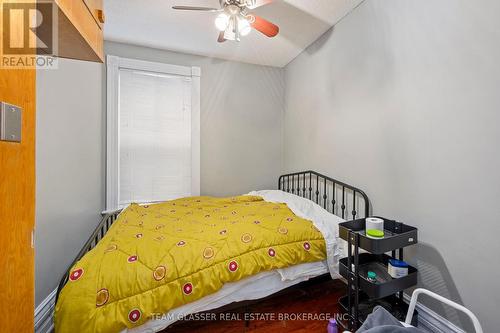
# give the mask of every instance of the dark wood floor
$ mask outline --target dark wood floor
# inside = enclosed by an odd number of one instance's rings
[[[288,289],[278,294],[257,302],[233,305],[220,312],[210,316],[216,316],[216,320],[196,320],[179,322],[161,332],[164,333],[186,333],[190,332],[211,333],[238,333],[242,332],[263,333],[282,332],[305,333],[326,332],[327,320],[285,320],[284,315],[294,316],[306,313],[326,316],[326,314],[333,316],[339,312],[338,299],[345,294],[346,286],[339,280],[332,280],[328,277],[321,277]],[[220,320],[225,317],[230,320]]]

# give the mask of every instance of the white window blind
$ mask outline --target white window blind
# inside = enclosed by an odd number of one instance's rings
[[[191,195],[191,78],[177,76],[156,74],[149,72],[120,69],[119,116],[120,181],[119,204],[124,205],[133,202],[152,202],[172,199]]]
[[[107,210],[123,207],[132,202],[142,203],[163,201],[193,195],[199,195],[199,89],[200,79],[199,68],[176,66],[108,56],[108,94]]]

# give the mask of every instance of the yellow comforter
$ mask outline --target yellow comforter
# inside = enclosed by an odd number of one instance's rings
[[[123,211],[101,242],[71,269],[69,280],[61,293],[56,307],[55,318],[56,332],[118,332],[124,329],[138,326],[155,316],[218,291],[225,283],[235,281],[262,272],[306,262],[320,261],[326,258],[325,240],[311,222],[298,217],[284,204],[273,204],[253,195],[231,198],[191,197],[148,206],[131,205]]]

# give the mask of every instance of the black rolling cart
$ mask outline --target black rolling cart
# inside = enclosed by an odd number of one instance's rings
[[[360,219],[349,221],[339,224],[339,236],[348,242],[348,250],[347,257],[340,260],[339,267],[339,272],[347,281],[347,295],[340,298],[339,302],[342,310],[346,316],[339,322],[345,330],[355,331],[364,321],[373,308],[378,305],[383,306],[397,318],[404,321],[409,306],[403,300],[403,290],[417,285],[417,269],[411,266],[408,267],[408,275],[400,278],[392,278],[388,273],[388,262],[391,258],[404,260],[404,248],[417,243],[417,228],[395,221],[383,218],[384,222],[384,237],[379,239],[368,238],[365,232],[365,219]],[[368,271],[377,271],[377,281],[370,280],[367,275]],[[417,314],[415,313],[412,324],[416,324]],[[360,253],[360,248],[368,252],[369,253]],[[391,256],[385,254],[391,252]]]

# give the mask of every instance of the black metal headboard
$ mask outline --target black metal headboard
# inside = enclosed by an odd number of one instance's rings
[[[314,171],[303,171],[284,175],[279,177],[278,189],[312,200],[323,207],[323,208],[344,219],[356,219],[356,217],[366,217],[370,216],[370,204],[368,196],[361,190],[350,185],[318,173]],[[359,216],[359,210],[364,210],[364,216]]]

